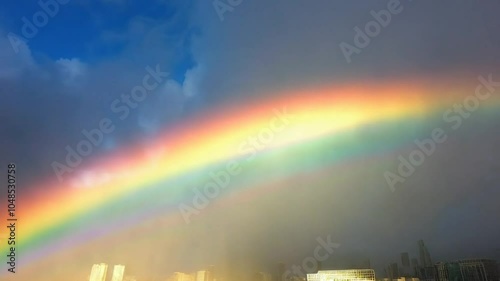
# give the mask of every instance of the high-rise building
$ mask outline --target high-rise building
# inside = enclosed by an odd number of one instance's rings
[[[211,265],[207,271],[207,281],[214,281],[216,280],[215,273],[215,266],[213,265]]]
[[[418,277],[422,280],[434,280],[436,277],[436,269],[432,262],[429,251],[428,250],[423,241],[424,240],[419,240],[418,243],[420,259],[420,265],[416,268],[416,272],[417,276]]]
[[[418,242],[420,259],[420,263],[422,267],[432,267],[433,265],[430,256],[430,254],[423,241],[424,240],[419,240]]]
[[[99,263],[101,264],[95,264],[92,266],[91,273],[89,279],[89,281],[105,281],[106,279],[106,277],[108,265],[104,263]]]
[[[125,270],[125,266],[123,265],[115,265],[113,269],[113,272],[111,281],[123,281],[124,277]]]
[[[453,263],[444,263],[440,262],[435,265],[437,273],[436,276],[437,280],[444,281],[464,281],[462,277],[461,278],[460,268],[459,264],[455,262]]]
[[[401,259],[402,267],[400,271],[400,275],[404,277],[408,277],[411,275],[410,264],[410,260],[409,255],[406,251],[405,253],[401,253]]]
[[[437,272],[436,273],[436,268],[433,266],[429,266],[431,267],[425,267],[423,270],[423,276],[422,280],[432,280],[432,281],[436,280]]]
[[[207,271],[197,271],[195,277],[195,281],[207,281],[208,276]]]
[[[172,276],[167,279],[169,281],[194,281],[195,274],[188,274],[180,272],[175,272]]]
[[[470,259],[468,260],[460,260],[455,262],[441,263],[436,264],[437,276],[439,281],[498,281],[500,276],[494,260],[482,259]]]
[[[396,279],[400,277],[400,275],[399,268],[397,263],[392,263],[390,266],[390,274],[391,278]]]
[[[285,273],[286,267],[284,263],[278,263],[278,269],[277,267],[278,273],[277,271],[277,276],[276,280],[279,281],[285,281]]]
[[[417,258],[412,258],[411,261],[412,274],[415,276],[418,276],[419,265],[418,260]]]
[[[326,270],[318,271],[318,273],[311,274],[307,274],[307,281],[315,281],[334,280],[338,280],[361,281],[368,281],[375,280],[375,271],[372,269],[353,269],[351,270]]]
[[[500,276],[497,268],[496,261],[487,259],[471,259],[467,260],[462,260],[458,261],[462,278],[468,281],[498,281]]]

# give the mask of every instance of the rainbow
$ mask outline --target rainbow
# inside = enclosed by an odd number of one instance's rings
[[[84,245],[90,241],[132,227],[140,221],[161,215],[172,226],[185,224],[178,206],[191,203],[193,187],[202,187],[210,178],[208,174],[225,168],[231,160],[246,172],[228,188],[237,195],[228,200],[222,196],[213,199],[219,208],[243,200],[247,200],[271,188],[279,188],[279,181],[297,173],[322,173],[323,168],[333,163],[345,163],[357,155],[386,152],[407,144],[409,140],[406,129],[393,130],[390,138],[373,139],[369,141],[357,138],[354,132],[358,128],[416,122],[435,115],[439,120],[445,110],[473,95],[479,82],[462,79],[414,79],[395,82],[370,82],[289,90],[248,101],[243,105],[225,104],[211,112],[201,114],[159,137],[145,148],[143,145],[131,145],[115,153],[83,165],[61,183],[52,178],[37,184],[36,191],[20,197],[18,215],[20,228],[18,248],[26,266],[53,254]],[[500,95],[494,95],[482,101],[478,111],[492,115],[500,106]],[[267,163],[281,167],[267,177],[257,177],[253,172]],[[325,145],[338,147],[337,153],[324,155]],[[317,161],[303,163],[304,155],[318,154]],[[82,187],[82,178],[77,176],[79,171],[92,171],[85,176],[86,186]],[[8,250],[4,242],[0,251],[5,254]]]

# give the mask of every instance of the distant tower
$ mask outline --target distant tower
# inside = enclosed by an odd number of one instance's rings
[[[420,259],[420,263],[422,267],[433,267],[429,252],[425,245],[424,244],[423,240],[419,240],[418,242]]]
[[[115,265],[113,270],[112,279],[110,280],[115,281],[123,281],[124,277],[125,270],[125,266],[123,265]]]
[[[412,258],[411,261],[411,266],[413,270],[414,277],[418,277],[419,275],[419,266],[418,259],[416,258]]]
[[[215,267],[214,265],[210,265],[207,272],[207,281],[212,281],[216,280],[215,273]]]
[[[207,271],[197,271],[195,274],[195,281],[207,281],[207,277],[208,277]]]
[[[433,264],[431,260],[430,254],[427,249],[426,247],[426,256],[425,254],[426,267],[433,267]]]
[[[108,265],[104,263],[100,263],[102,264],[94,264],[92,267],[91,273],[90,276],[89,281],[105,281],[106,279],[106,277]]]
[[[392,263],[390,266],[391,277],[392,279],[396,279],[400,277],[398,265],[397,263]]]
[[[385,269],[386,275],[389,280],[396,279],[397,279],[397,275],[395,273],[393,266],[393,264],[389,264],[386,269],[386,271]]]
[[[410,274],[410,262],[409,255],[406,251],[405,253],[401,253],[402,270],[402,275],[404,275],[406,276]]]
[[[418,242],[419,252],[420,264],[423,266],[425,266],[425,246],[423,240],[419,240]]]
[[[285,281],[285,264],[283,263],[279,263],[278,266],[278,274],[277,281]]]

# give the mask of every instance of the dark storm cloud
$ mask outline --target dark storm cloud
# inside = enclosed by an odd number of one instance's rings
[[[493,12],[500,8],[498,3],[489,3],[460,1],[451,5],[445,2],[400,1],[401,13],[392,16],[391,20],[360,54],[352,54],[352,62],[348,64],[338,44],[345,42],[353,45],[356,25],[364,30],[366,24],[374,19],[370,12],[386,9],[388,1],[378,2],[365,1],[343,2],[321,0],[312,2],[284,1],[244,1],[233,10],[225,13],[222,23],[210,1],[200,3],[198,19],[205,35],[196,46],[197,59],[211,69],[202,83],[208,99],[217,101],[226,97],[258,92],[262,89],[287,88],[325,82],[404,76],[437,72],[446,73],[452,70],[495,66],[499,61],[498,52],[500,40],[496,32],[500,22]]]

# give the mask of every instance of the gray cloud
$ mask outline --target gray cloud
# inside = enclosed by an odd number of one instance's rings
[[[244,1],[232,11],[225,14],[225,20],[221,23],[210,2],[200,2],[197,17],[204,34],[194,49],[198,60],[211,70],[202,84],[210,101],[238,95],[255,94],[263,89],[290,88],[305,85],[338,81],[409,76],[417,74],[446,73],[455,70],[467,70],[473,67],[477,71],[484,67],[490,69],[499,63],[496,53],[500,45],[500,40],[494,31],[500,24],[492,11],[499,8],[497,3],[458,2],[451,6],[444,2],[437,3],[408,1],[400,1],[404,11],[393,17],[389,25],[358,55],[354,55],[352,64],[347,63],[339,47],[343,40],[352,44],[356,26],[362,28],[374,18],[369,11],[386,9],[386,2],[375,3],[367,1],[353,3],[329,1],[324,0],[305,3],[301,1],[284,1]]]

